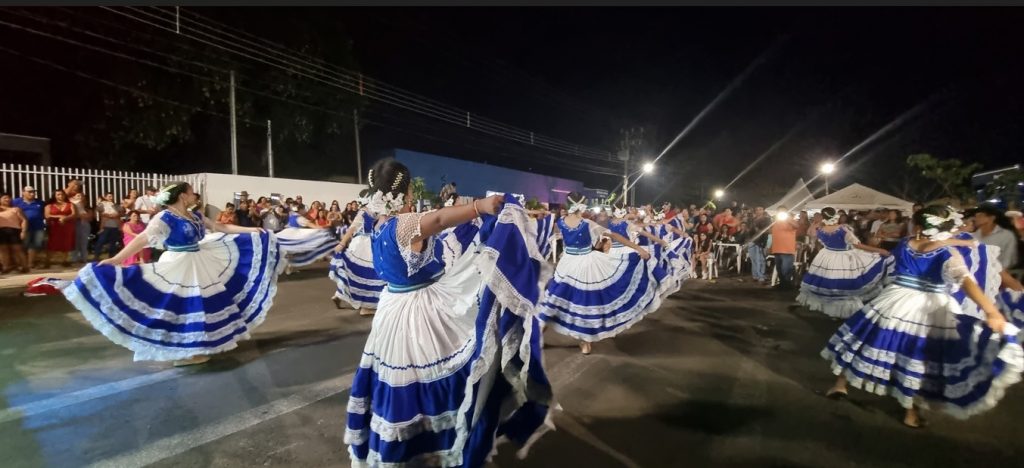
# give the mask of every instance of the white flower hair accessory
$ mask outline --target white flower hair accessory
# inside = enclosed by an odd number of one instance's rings
[[[932,240],[945,240],[953,237],[953,233],[958,227],[963,226],[963,215],[951,207],[947,207],[949,214],[945,217],[929,214],[924,215],[925,225],[930,227],[922,231],[922,234]],[[947,231],[942,231],[939,227],[949,222],[953,222],[953,227]]]
[[[455,198],[450,198],[444,202],[444,207],[449,207],[454,206],[455,200]]]
[[[521,206],[525,206],[525,195],[521,194],[513,194],[513,195]]]
[[[390,193],[386,194],[379,190],[370,197],[365,209],[375,215],[392,215],[400,211],[404,204],[404,194],[400,193],[396,195]]]
[[[586,211],[587,207],[585,203],[586,197],[581,197],[581,200],[576,200],[568,199],[570,205],[568,211],[570,213],[582,212]]]
[[[665,218],[665,214],[664,210],[659,210],[654,212],[654,220],[659,221],[663,220]]]
[[[169,191],[161,191],[156,195],[155,200],[158,204],[165,206],[169,204],[171,195]]]
[[[371,197],[367,196],[368,197],[357,197],[356,200],[357,204],[361,207],[365,207],[370,201]]]
[[[625,208],[618,208],[613,210],[613,216],[620,219],[625,217],[628,212]]]
[[[837,225],[839,222],[839,217],[840,216],[836,215],[830,218],[823,218],[822,223],[823,225],[830,226]]]

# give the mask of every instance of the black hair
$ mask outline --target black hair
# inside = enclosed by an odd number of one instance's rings
[[[408,168],[403,164],[392,158],[386,158],[375,163],[368,173],[368,179],[369,187],[373,193],[380,191],[385,195],[390,194],[394,196],[407,194],[409,188],[411,184],[411,174]]]
[[[941,205],[930,205],[918,211],[913,214],[913,221],[916,226],[920,226],[922,230],[935,229],[944,232],[951,231],[955,226],[955,220],[949,220],[937,225],[928,223],[926,216],[936,216],[941,218],[945,218],[949,217],[951,213],[948,207]]]
[[[831,220],[837,216],[837,210],[832,207],[827,207],[821,210],[821,214],[824,220]]]
[[[458,195],[456,186],[454,182],[446,184],[442,187],[439,193],[439,197],[442,203],[444,203],[452,199],[457,199],[459,195]]]
[[[167,205],[173,205],[179,200],[180,196],[188,190],[190,186],[187,182],[181,181],[175,181],[164,185],[160,190],[160,192],[168,192],[169,194]]]
[[[580,193],[575,191],[568,194],[567,199],[570,204],[576,204],[583,203],[587,198]]]
[[[991,204],[986,203],[980,205],[972,211],[971,216],[980,213],[995,217],[994,224],[1015,234],[1017,234],[1013,221],[1006,215],[1004,211]]]

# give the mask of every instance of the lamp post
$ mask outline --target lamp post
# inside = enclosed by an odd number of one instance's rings
[[[825,185],[825,194],[828,195],[829,193],[829,177],[835,170],[835,163],[827,162],[822,164],[819,170],[824,175]]]

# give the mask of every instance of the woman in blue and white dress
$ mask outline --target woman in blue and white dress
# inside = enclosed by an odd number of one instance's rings
[[[956,213],[944,207],[930,206],[913,215],[918,239],[904,239],[892,253],[896,258],[894,279],[879,296],[847,320],[831,338],[822,353],[838,378],[825,395],[831,398],[846,397],[848,384],[879,395],[891,395],[905,410],[903,424],[914,428],[924,426],[917,408],[941,410],[958,418],[966,418],[993,408],[1003,396],[1007,387],[1019,381],[1024,370],[1024,352],[1016,340],[1017,328],[1006,322],[1003,316],[974,280],[957,247],[974,247],[974,242],[952,239],[951,230],[955,228]],[[957,286],[981,309],[982,317],[968,316],[949,291]]]
[[[526,212],[513,201],[502,204],[503,196],[493,196],[464,205],[448,207],[425,213],[410,213],[411,175],[406,167],[391,158],[376,162],[368,177],[373,195],[366,209],[380,216],[372,235],[374,266],[388,285],[382,293],[361,360],[352,383],[345,434],[353,466],[414,466],[418,467],[483,466],[493,450],[497,438],[508,438],[526,447],[550,426],[548,411],[552,395],[540,358],[540,329],[533,310],[539,296],[543,259],[539,256]]]
[[[652,244],[658,244],[664,247],[668,246],[667,242],[630,222],[628,211],[623,203],[617,202],[613,208],[612,217],[608,224],[609,230],[640,245],[638,241],[642,238]],[[678,291],[680,287],[680,282],[670,275],[666,268],[653,255],[647,261],[649,270],[658,287],[659,294],[663,299]],[[635,256],[635,250],[617,241],[613,240],[608,254],[629,258]]]
[[[328,229],[320,227],[305,217],[305,208],[300,205],[292,205],[286,228],[276,234],[281,251],[287,258],[287,272],[291,273],[292,269],[312,264],[330,254],[337,245],[337,241],[333,237]]]
[[[846,319],[862,308],[863,304],[881,294],[886,277],[894,262],[888,251],[861,243],[849,227],[838,223],[839,216],[834,208],[827,207],[821,211],[822,225],[812,225],[809,235],[818,239],[824,247],[815,256],[803,277],[797,301],[812,310],[821,311],[834,319]]]
[[[336,282],[336,291],[332,299],[338,309],[342,308],[343,301],[359,311],[359,315],[366,316],[373,315],[381,293],[386,283],[374,270],[371,237],[377,218],[366,211],[365,207],[369,200],[369,190],[365,189],[359,196],[359,210],[353,222],[336,247],[330,266],[329,277]]]
[[[574,192],[568,196],[569,214],[557,222],[564,242],[565,253],[559,261],[539,306],[542,321],[557,332],[580,340],[581,351],[585,354],[591,353],[591,343],[613,337],[629,328],[659,307],[662,299],[647,260],[652,258],[649,252],[626,238],[582,217],[580,213],[586,210],[585,199],[581,194]],[[594,245],[604,236],[635,251],[632,256],[612,255],[594,250]]]
[[[95,328],[112,341],[133,351],[135,360],[176,361],[175,365],[197,364],[208,360],[210,355],[232,349],[264,320],[277,291],[277,279],[281,265],[278,247],[273,235],[260,229],[219,224],[186,209],[196,200],[192,187],[183,181],[165,185],[157,194],[157,201],[166,208],[153,216],[144,231],[112,258],[83,267],[75,280],[64,285],[63,294]],[[166,250],[157,263],[120,267],[122,261],[149,246]],[[216,233],[207,235],[207,228]]]

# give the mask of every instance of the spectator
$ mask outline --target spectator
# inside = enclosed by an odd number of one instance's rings
[[[666,202],[662,205],[662,209],[665,214],[665,219],[669,220],[674,219],[678,212],[672,203]]]
[[[882,223],[878,228],[875,234],[877,238],[876,245],[890,252],[897,246],[902,238],[906,236],[906,226],[903,221],[901,214],[898,210],[889,210],[885,215]]]
[[[711,267],[713,242],[710,235],[705,233],[698,233],[694,242],[694,256],[696,260],[695,272],[700,272],[702,279],[709,280],[713,280],[711,273]]]
[[[754,281],[764,284],[768,281],[765,274],[765,251],[768,234],[772,221],[763,207],[757,206],[754,210],[752,221],[752,228],[753,232],[751,233],[748,248],[748,254],[751,261],[751,268]]]
[[[48,268],[54,254],[62,254],[62,266],[70,267],[71,253],[75,246],[75,234],[77,222],[75,207],[69,200],[64,190],[59,189],[54,192],[53,198],[45,208],[45,216],[47,224],[48,237],[47,244],[47,255],[44,266]]]
[[[24,255],[23,243],[27,236],[29,229],[28,221],[24,216],[19,208],[13,206],[11,195],[3,192],[0,196],[0,264],[2,264],[2,273],[8,273],[14,269],[16,265],[20,265],[22,274],[30,271]]]
[[[124,223],[122,227],[123,239],[123,244],[127,245],[146,229],[146,225],[141,222],[141,215],[137,212],[133,211],[128,213],[128,221]],[[146,248],[124,260],[121,266],[128,266],[140,263],[150,263],[151,249]]]
[[[73,205],[78,221],[76,225],[74,250],[72,252],[71,261],[84,263],[88,261],[88,247],[89,239],[92,229],[91,224],[93,220],[94,213],[89,204],[87,196],[82,188],[82,183],[79,179],[73,178],[69,180],[65,189],[68,199]]]
[[[279,205],[264,211],[261,216],[262,228],[270,232],[278,232],[284,228],[287,216],[283,206]]]
[[[712,235],[715,231],[713,224],[708,220],[707,214],[701,213],[698,217],[694,227],[694,232],[700,234]]]
[[[44,203],[38,200],[35,188],[31,186],[25,186],[22,193],[22,197],[14,200],[13,205],[21,210],[22,214],[28,221],[28,231],[24,240],[24,248],[27,253],[27,266],[30,268],[38,268],[36,261],[37,253],[43,250],[44,246],[45,230]]]
[[[336,201],[333,201],[331,207],[327,214],[327,219],[331,222],[331,226],[336,228],[343,223],[343,217],[342,212],[340,208],[340,204]]]
[[[720,230],[722,226],[727,226],[730,235],[735,231],[739,223],[739,221],[733,216],[733,212],[731,208],[724,208],[720,213],[713,218],[712,223],[716,231]]]
[[[120,205],[114,204],[114,193],[108,192],[97,204],[97,209],[100,219],[100,231],[94,249],[94,262],[100,261],[100,256],[104,247],[108,247],[108,253],[109,257],[114,257],[119,250],[118,245],[121,238],[121,229],[123,210]]]
[[[796,253],[796,235],[800,226],[788,212],[786,207],[780,205],[775,221],[772,225],[771,232],[772,239],[770,250],[775,260],[775,266],[779,281],[776,289],[793,289],[794,258]]]
[[[137,189],[130,189],[127,196],[122,200],[124,201],[123,205],[124,211],[126,214],[133,210],[136,203],[140,197]]]
[[[236,211],[237,225],[244,227],[256,227],[257,225],[256,221],[254,221],[252,213],[253,213],[252,207],[256,203],[250,200],[240,200],[238,209]]]
[[[249,195],[247,191],[241,191],[239,195],[239,204],[240,208],[243,202],[247,204],[250,202]]]
[[[147,186],[145,190],[145,195],[137,197],[131,209],[139,213],[141,222],[147,225],[152,216],[158,212],[158,205],[156,201],[156,197],[157,189],[152,186]]]
[[[1011,269],[1016,267],[1018,259],[1018,241],[1015,230],[1013,230],[1011,223],[1002,210],[992,205],[984,204],[973,210],[973,218],[975,230],[974,235],[975,239],[985,244],[1000,247],[999,261],[1005,269]]]
[[[915,203],[912,207],[910,215],[907,219],[906,224],[906,235],[913,235],[916,229],[914,225],[913,215],[924,208],[920,203]]]
[[[217,222],[222,224],[229,225],[238,225],[238,217],[236,213],[235,206],[233,203],[228,202],[225,207],[225,209],[220,212],[217,219]]]
[[[315,220],[318,227],[327,228],[331,227],[331,221],[328,219],[327,212],[322,209],[318,211],[316,220]]]

